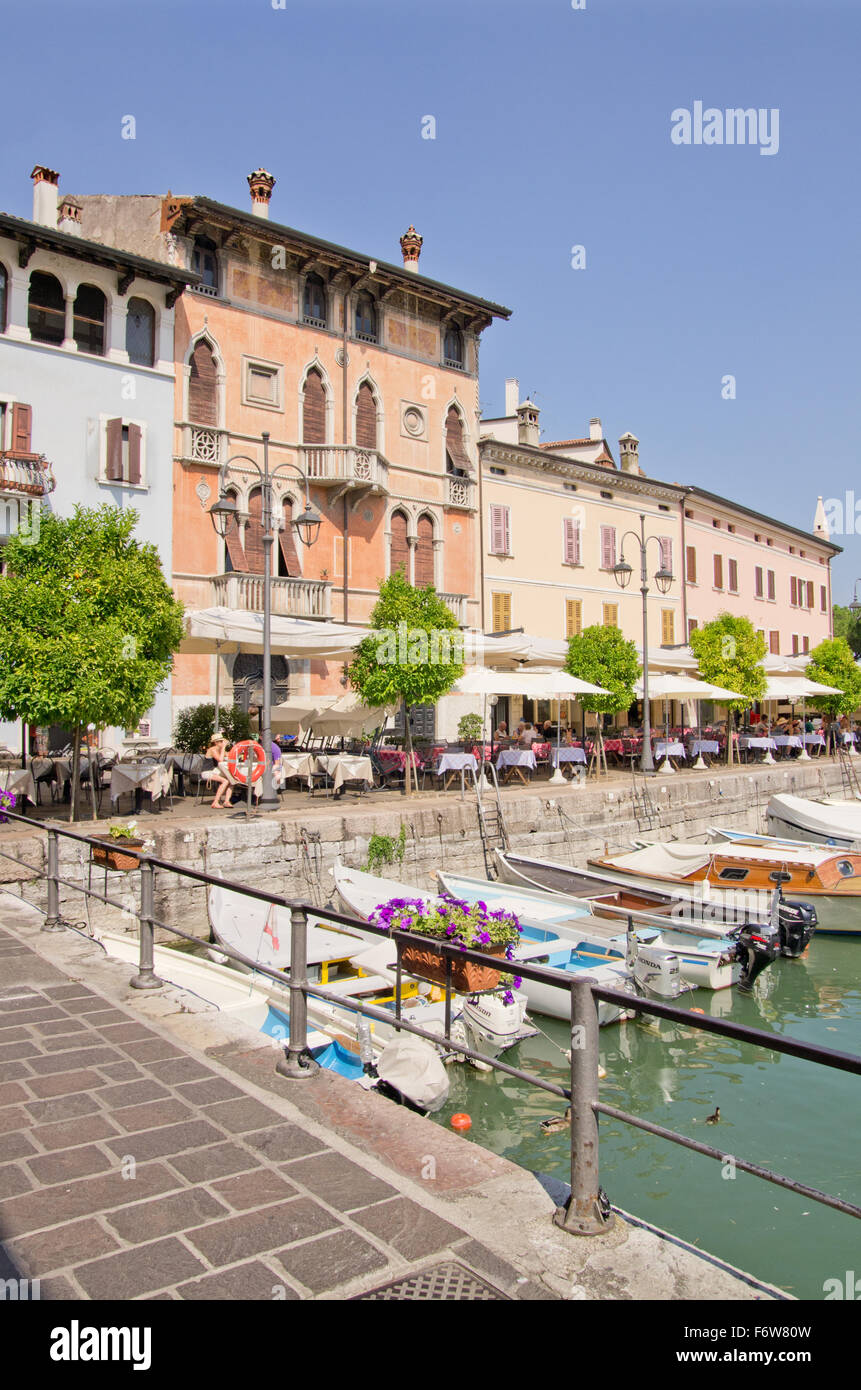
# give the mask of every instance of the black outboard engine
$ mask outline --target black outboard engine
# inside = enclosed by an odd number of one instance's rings
[[[818,923],[818,918],[814,904],[797,900],[786,900],[782,898],[782,884],[790,880],[790,876],[787,872],[775,871],[768,876],[777,884],[771,918],[772,924],[777,925],[780,936],[781,954],[789,958],[796,958],[802,955],[809,944]]]
[[[750,992],[757,977],[765,969],[781,954],[780,933],[778,927],[761,923],[744,925],[735,937],[735,946],[736,958],[742,962],[742,971],[738,986],[742,992]]]

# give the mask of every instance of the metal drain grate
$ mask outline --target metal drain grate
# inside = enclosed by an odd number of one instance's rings
[[[383,1300],[429,1301],[490,1301],[501,1300],[510,1301],[505,1294],[484,1281],[463,1265],[452,1261],[448,1261],[356,1296],[350,1301]]]

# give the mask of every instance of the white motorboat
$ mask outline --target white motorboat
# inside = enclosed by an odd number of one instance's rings
[[[812,799],[782,793],[771,796],[767,810],[769,830],[774,837],[786,837],[796,841],[811,842],[842,850],[861,851],[861,801],[836,798]]]

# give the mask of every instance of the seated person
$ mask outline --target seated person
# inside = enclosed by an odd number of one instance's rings
[[[542,732],[543,741],[550,741],[554,739],[555,735],[555,727],[550,719],[544,721]]]
[[[203,779],[215,784],[215,797],[211,804],[214,809],[229,805],[230,782],[222,773],[219,766],[227,756],[227,742],[223,735],[215,734],[205,753],[202,774]]]
[[[573,731],[566,727],[562,732],[562,736],[561,740],[562,746],[570,748],[575,746],[575,741],[573,735]]]
[[[527,722],[521,732],[518,742],[519,747],[525,749],[531,749],[534,742],[538,741],[538,735],[536,730],[531,722]]]
[[[506,721],[501,721],[494,734],[494,741],[503,746],[507,746],[510,740]]]

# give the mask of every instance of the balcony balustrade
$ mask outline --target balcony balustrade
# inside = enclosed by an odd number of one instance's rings
[[[331,615],[331,586],[330,582],[278,576],[271,579],[271,611],[273,616],[298,617],[309,619],[329,619]],[[262,612],[264,605],[264,576],[257,574],[244,574],[235,572],[213,577],[211,581],[213,604],[243,611]]]

